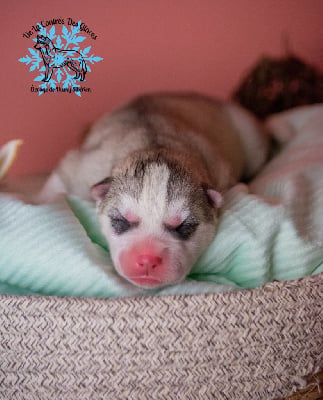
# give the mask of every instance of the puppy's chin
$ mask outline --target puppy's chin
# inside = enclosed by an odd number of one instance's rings
[[[132,284],[138,287],[146,289],[155,289],[176,284],[184,280],[189,271],[186,273],[177,274],[169,272],[167,275],[167,273],[162,276],[150,275],[145,274],[131,275],[124,271],[119,263],[114,267],[119,275]]]
[[[128,278],[126,277],[127,280],[136,286],[146,288],[148,289],[157,288],[164,285],[163,284],[160,280],[159,280],[152,278],[148,276],[142,276],[140,277],[136,277]]]
[[[179,283],[184,280],[185,276],[182,277],[171,281],[162,281],[148,276],[136,277],[128,277],[123,275],[124,278],[131,283],[136,286],[139,287],[146,289],[154,289],[161,288],[166,286],[173,285]]]

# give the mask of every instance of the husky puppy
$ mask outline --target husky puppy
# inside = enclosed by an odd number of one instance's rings
[[[193,265],[215,236],[218,210],[222,203],[222,195],[241,178],[247,178],[254,174],[266,160],[268,146],[266,136],[255,118],[238,106],[219,102],[213,99],[194,93],[174,94],[160,94],[140,96],[122,108],[104,117],[95,124],[80,149],[71,151],[66,155],[52,174],[42,192],[42,199],[47,201],[60,192],[76,195],[86,200],[95,199],[97,206],[97,211],[103,233],[107,240],[115,267],[119,274],[137,286],[152,288],[179,282],[187,275]]]

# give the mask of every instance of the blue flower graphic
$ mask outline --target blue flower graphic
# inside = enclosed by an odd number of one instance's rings
[[[35,82],[39,82],[39,96],[51,89],[55,91],[58,85],[64,90],[70,90],[78,96],[81,97],[81,91],[76,89],[81,87],[76,73],[77,67],[74,66],[75,54],[79,55],[86,64],[86,72],[92,71],[90,66],[104,59],[103,58],[90,54],[91,46],[83,48],[79,45],[87,38],[84,36],[80,36],[80,32],[81,21],[75,26],[71,26],[69,30],[64,24],[62,28],[61,34],[56,34],[55,25],[49,29],[45,28],[40,24],[38,24],[39,29],[38,36],[40,35],[53,44],[58,51],[53,57],[53,61],[57,67],[53,68],[52,75],[48,78],[46,68],[44,64],[41,52],[33,48],[28,48],[29,54],[19,59],[19,61],[25,64],[29,67],[29,71],[36,71],[40,73],[34,79]],[[68,53],[74,55],[69,58],[70,63],[66,62],[66,59],[62,53]],[[82,79],[85,83],[85,72]],[[32,40],[37,43],[37,38]]]

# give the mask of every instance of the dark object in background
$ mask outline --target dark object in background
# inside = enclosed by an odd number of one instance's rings
[[[233,99],[251,111],[259,117],[264,118],[271,114],[298,106],[316,103],[323,102],[323,74],[312,66],[307,64],[295,56],[287,56],[280,58],[275,58],[265,57],[259,61],[253,69],[246,76],[236,91],[232,95]]]

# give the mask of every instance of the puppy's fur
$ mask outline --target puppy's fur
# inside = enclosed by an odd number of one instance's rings
[[[49,200],[58,192],[66,192],[89,200],[93,197],[97,203],[97,209],[103,232],[107,239],[115,267],[119,273],[134,284],[148,288],[174,283],[183,279],[199,256],[212,240],[215,234],[217,221],[217,210],[222,202],[222,194],[242,178],[250,178],[266,160],[268,145],[266,136],[258,122],[247,112],[234,104],[225,104],[201,95],[188,93],[184,94],[158,94],[138,97],[124,107],[104,117],[93,127],[81,148],[69,152],[49,179],[42,193],[43,200]]]

